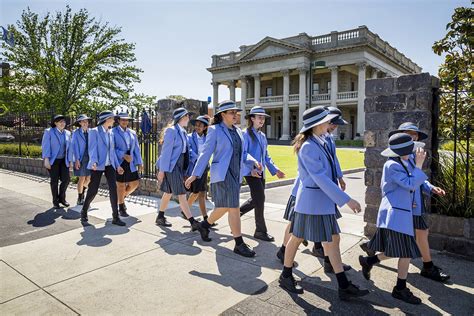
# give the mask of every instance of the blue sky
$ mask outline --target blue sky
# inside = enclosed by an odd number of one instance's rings
[[[86,1],[0,0],[0,25],[15,23],[27,6],[42,15],[49,11],[63,10],[67,3],[75,10],[86,7],[92,16],[122,28],[124,40],[136,43],[137,66],[143,69],[142,82],[136,85],[136,92],[149,94],[161,98],[171,94],[181,94],[187,97],[205,100],[212,94],[211,74],[205,69],[210,66],[212,55],[226,53],[232,50],[238,51],[240,45],[256,43],[266,36],[281,38],[305,32],[312,36],[325,34],[335,30],[340,31],[364,25],[414,61],[426,71],[436,75],[438,66],[442,62],[442,58],[433,54],[431,48],[433,42],[444,37],[446,25],[450,20],[455,7],[470,6],[470,0],[457,1],[453,0],[351,0],[301,1],[297,0],[277,1],[229,1],[225,0],[155,1],[94,0]],[[219,99],[228,98],[228,89],[221,86]]]

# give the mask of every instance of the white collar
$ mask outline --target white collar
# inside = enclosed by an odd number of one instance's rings
[[[101,125],[101,126],[105,133],[108,133],[109,131],[109,129],[106,129],[104,125]]]
[[[125,133],[128,129],[128,128],[124,130],[121,126],[117,126],[119,127],[121,131]]]
[[[62,130],[59,130],[59,128],[55,127],[57,131],[61,134],[65,131],[64,130],[60,131]]]
[[[313,134],[314,138],[321,144],[319,145],[324,145],[326,143],[324,139],[325,138],[325,134],[324,134],[320,136],[319,136],[314,133]]]

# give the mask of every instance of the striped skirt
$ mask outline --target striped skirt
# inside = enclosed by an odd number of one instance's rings
[[[420,230],[427,230],[429,227],[427,223],[424,215],[418,216],[414,215],[413,218],[414,228]]]
[[[186,194],[187,191],[184,185],[185,170],[184,169],[184,158],[185,160],[184,154],[181,154],[177,161],[175,166],[171,172],[165,172],[164,180],[161,184],[160,188],[161,192],[170,193],[174,195],[179,195]]]
[[[302,238],[309,241],[316,242],[332,242],[332,235],[338,234],[340,233],[340,229],[338,225],[337,220],[335,215],[312,215],[295,212],[294,211],[293,216],[291,223],[290,231],[295,237]]]
[[[288,221],[291,221],[294,214],[294,209],[295,205],[296,197],[290,194],[284,214],[283,218]]]
[[[336,217],[336,219],[338,219],[342,217],[342,215],[339,210],[337,206],[335,208],[336,215],[335,213]]]
[[[87,167],[89,160],[89,156],[85,154],[81,161],[81,165],[79,169],[80,170],[76,170],[74,166],[74,173],[73,171],[74,176],[90,176],[91,174],[91,170],[87,169]]]
[[[384,253],[385,256],[395,258],[416,258],[421,257],[421,254],[414,237],[409,235],[398,232],[388,229],[382,228],[378,228],[375,234],[369,242],[368,244],[368,248],[374,251]]]
[[[234,178],[229,169],[226,174],[224,181],[217,182],[210,185],[210,190],[212,197],[213,202],[215,207],[226,208],[240,208],[240,202],[239,198],[240,194],[240,189],[241,185],[239,179]]]

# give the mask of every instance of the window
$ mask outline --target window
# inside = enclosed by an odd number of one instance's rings
[[[313,95],[316,94],[320,94],[320,90],[319,83],[313,83]]]
[[[355,91],[355,82],[352,81],[351,84],[351,91]]]
[[[266,96],[272,96],[273,95],[272,92],[272,87],[267,87],[266,90]]]
[[[328,81],[327,84],[327,93],[330,94],[331,92],[331,81]]]

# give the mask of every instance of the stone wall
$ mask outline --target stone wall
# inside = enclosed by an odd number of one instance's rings
[[[381,199],[380,183],[382,172],[382,168],[386,160],[380,153],[388,146],[388,135],[390,131],[397,129],[400,124],[407,121],[411,121],[418,125],[420,129],[426,131],[431,136],[425,142],[428,157],[425,162],[424,171],[430,176],[430,168],[433,154],[438,150],[433,147],[431,134],[432,134],[433,119],[438,107],[438,100],[432,96],[439,87],[439,80],[427,73],[408,75],[393,78],[371,79],[366,81],[365,117],[366,123],[364,141],[366,149],[365,156],[365,183],[367,187],[365,200],[366,204],[364,219],[366,223],[365,234],[370,237],[374,232],[378,209]]]

